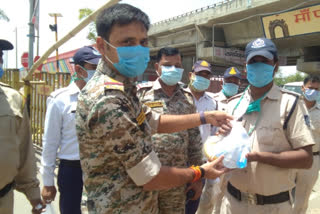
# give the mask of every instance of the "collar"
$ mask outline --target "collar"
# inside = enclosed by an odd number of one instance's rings
[[[80,91],[79,87],[73,82],[68,86],[68,88],[70,95],[74,95],[79,93]]]
[[[316,103],[313,107],[309,109],[309,113],[310,112],[316,109],[320,110],[320,104],[318,103]]]
[[[281,96],[281,92],[279,87],[274,84],[273,85],[271,89],[270,89],[262,100],[263,100],[267,98],[272,100],[276,100],[280,99]],[[248,96],[250,96],[250,101],[251,99],[250,103],[253,100],[250,93],[249,94],[249,90],[246,91],[246,96],[250,95]]]
[[[102,59],[103,60],[100,60],[96,70],[101,73],[106,75],[115,80],[124,84],[125,85],[129,85],[127,84],[133,85],[134,83],[134,82],[133,78],[128,78],[122,75],[117,71],[114,71],[108,67],[107,63]]]

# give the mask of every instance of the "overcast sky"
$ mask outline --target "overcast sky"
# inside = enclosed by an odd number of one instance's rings
[[[40,0],[40,35],[39,54],[40,56],[50,47],[55,43],[55,33],[49,29],[49,24],[54,24],[54,18],[49,16],[48,14],[58,12],[64,17],[58,18],[58,40],[64,36],[80,22],[78,18],[79,14],[79,9],[84,8],[89,8],[94,10],[102,6],[107,0],[56,0],[52,1],[46,0]],[[28,26],[29,14],[29,0],[0,0],[7,2],[4,4],[0,4],[0,7],[10,19],[9,23],[0,19],[1,33],[0,38],[8,40],[14,44],[15,48],[14,50],[8,52],[8,67],[13,68],[16,64],[16,51],[15,28],[17,28],[18,36],[18,50],[18,67],[21,67],[20,60],[23,52],[28,52],[28,37],[27,37],[29,30]],[[137,0],[125,0],[121,3],[129,3],[141,9],[149,15],[152,23],[188,12],[214,3],[222,0]],[[58,49],[60,54],[92,43],[86,39],[88,28],[86,28]],[[35,41],[34,48],[34,55],[36,55],[37,44]],[[50,56],[55,56],[55,51],[52,55]]]

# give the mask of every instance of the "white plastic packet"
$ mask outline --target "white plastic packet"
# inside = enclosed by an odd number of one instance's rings
[[[208,160],[213,160],[222,155],[224,155],[223,163],[225,167],[230,168],[245,168],[247,165],[247,160],[244,156],[251,151],[251,143],[250,138],[246,131],[240,122],[232,121],[233,127],[229,135],[225,136],[209,136],[204,144],[203,151]]]
[[[41,213],[44,214],[54,214],[57,212],[55,212],[53,207],[52,204],[46,204],[46,207],[44,212]]]

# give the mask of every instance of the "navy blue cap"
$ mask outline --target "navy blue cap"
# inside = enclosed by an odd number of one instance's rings
[[[241,74],[237,68],[235,67],[230,67],[229,69],[228,67],[224,73],[224,78],[226,78],[233,77],[233,76],[238,78],[241,79]]]
[[[192,72],[206,71],[210,71],[208,72],[212,73],[212,71],[210,63],[206,62],[208,61],[203,60],[199,60],[197,61],[196,61],[192,68]]]
[[[88,63],[92,64],[97,65],[101,57],[101,54],[94,48],[90,46],[85,46],[81,48],[80,48],[75,54],[72,59],[71,63],[78,64],[84,63]]]
[[[6,40],[0,39],[0,49],[3,50],[12,50],[13,49],[13,45],[8,41]]]
[[[247,62],[252,58],[255,56],[262,56],[270,60],[273,60],[275,56],[276,58],[277,56],[277,49],[275,45],[270,39],[264,38],[258,38],[254,40],[253,40],[247,44],[245,51],[246,62]]]

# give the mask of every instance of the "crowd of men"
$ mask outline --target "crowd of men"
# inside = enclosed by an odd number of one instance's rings
[[[188,74],[184,72],[181,55],[178,49],[170,47],[161,48],[158,52],[154,68],[158,77],[154,82],[136,83],[136,78],[144,73],[150,60],[147,34],[150,24],[148,16],[142,11],[128,4],[117,4],[100,12],[96,21],[97,32],[96,49],[90,46],[81,47],[73,57],[75,72],[69,86],[55,91],[48,98],[41,160],[43,184],[41,195],[38,181],[28,115],[23,96],[5,84],[0,83],[0,140],[2,147],[0,151],[0,169],[4,172],[0,179],[0,213],[13,214],[13,189],[23,192],[31,203],[33,213],[40,213],[54,200],[57,192],[54,180],[54,171],[56,167],[56,159],[59,159],[58,174],[59,207],[62,214],[81,214],[81,198],[84,190],[88,194],[87,209],[92,214],[120,213],[173,214],[195,213],[218,214],[260,213],[277,214],[290,213],[301,214],[306,213],[309,197],[319,173],[320,107],[315,100],[319,97],[320,81],[319,76],[307,76],[302,87],[303,96],[278,87],[273,80],[279,66],[277,48],[271,40],[259,37],[248,43],[245,49],[245,73],[249,83],[244,92],[239,93],[242,76],[237,67],[230,67],[224,71],[222,90],[215,94],[207,91],[216,68],[205,60],[197,60]],[[231,120],[241,123],[250,137],[251,150],[246,156],[248,163],[244,169],[227,169],[223,164],[223,155],[214,160],[204,160],[201,147],[208,137],[214,135],[228,135],[232,129]],[[13,49],[12,43],[0,39],[0,76],[2,72],[2,51]],[[189,76],[188,85],[181,82],[184,74]]]

